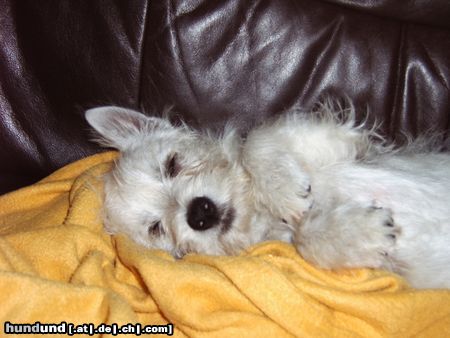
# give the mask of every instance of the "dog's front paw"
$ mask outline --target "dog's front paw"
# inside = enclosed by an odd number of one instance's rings
[[[313,213],[309,216],[304,225],[298,229],[295,238],[297,249],[305,259],[322,267],[333,269],[348,267],[370,267],[374,268],[389,267],[394,252],[397,238],[400,234],[400,230],[396,225],[389,209],[373,207],[361,208],[348,208],[342,207],[332,211],[331,213],[320,215]]]
[[[272,177],[275,186],[270,197],[270,204],[272,209],[272,213],[284,222],[293,225],[299,225],[312,206],[314,201],[312,193],[312,189],[309,178],[301,174],[303,173],[292,173],[291,176],[280,178],[282,177]]]
[[[292,224],[298,224],[312,206],[313,202],[311,184],[309,175],[300,163],[289,153],[281,151],[277,148],[269,147],[259,147],[257,152],[247,152],[243,162],[252,180],[252,184],[254,196],[254,200],[257,207],[269,211],[271,215],[286,223]]]
[[[292,225],[299,224],[305,215],[310,209],[313,204],[313,198],[311,184],[308,176],[302,170],[286,170],[280,171],[279,169],[271,171],[267,176],[258,179],[260,184],[264,187],[264,192],[259,197],[261,202],[266,208],[270,210],[271,214],[284,222]]]
[[[355,227],[353,234],[354,238],[353,244],[349,243],[349,252],[351,256],[346,266],[355,267],[389,268],[396,248],[397,237],[401,234],[400,228],[395,223],[390,209],[378,207],[367,207],[351,215],[349,225]]]
[[[390,209],[378,207],[370,207],[365,209],[361,218],[362,225],[356,233],[365,243],[369,252],[373,250],[380,255],[384,257],[389,256],[392,252],[398,236],[400,233],[400,228],[395,223]]]

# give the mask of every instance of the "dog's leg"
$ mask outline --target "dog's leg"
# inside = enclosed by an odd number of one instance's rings
[[[322,166],[344,161],[369,158],[381,152],[385,152],[390,147],[386,148],[384,140],[377,132],[375,127],[367,126],[365,122],[358,124],[356,120],[356,113],[352,104],[347,110],[331,102],[321,105],[319,110],[309,113],[292,113],[283,115],[273,123],[265,124],[249,133],[244,149],[254,149],[271,147],[275,150],[292,153],[306,167],[312,170]]]
[[[314,185],[311,187],[310,177],[322,167],[335,163],[345,161],[351,161],[368,156],[375,147],[369,140],[370,132],[354,126],[353,118],[340,122],[331,115],[323,119],[303,114],[293,114],[282,117],[274,123],[261,126],[250,132],[243,148],[242,157],[243,164],[252,179],[252,184],[256,205],[266,208],[275,216],[286,221],[291,224],[297,224],[312,204],[311,188],[314,194]]]
[[[251,188],[252,199],[257,209],[260,208],[267,209],[270,213],[281,221],[292,225],[297,224],[310,209],[313,203],[311,191],[311,184],[309,176],[292,154],[276,149],[260,147],[253,152],[249,154],[245,160],[245,166],[252,181]]]
[[[390,209],[371,207],[362,207],[351,205],[341,205],[329,211],[317,210],[313,209],[304,220],[303,225],[298,228],[294,238],[294,242],[300,254],[307,260],[321,267],[331,269],[365,267],[393,269],[393,254],[395,250],[396,239],[399,234],[399,230],[393,221]]]

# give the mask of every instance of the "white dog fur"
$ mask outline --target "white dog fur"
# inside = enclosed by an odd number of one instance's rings
[[[329,102],[320,106],[319,112],[307,114],[295,112],[284,114],[276,120],[253,129],[244,141],[233,128],[226,128],[220,138],[196,131],[184,125],[175,128],[165,119],[151,117],[120,107],[102,107],[86,111],[86,119],[101,137],[100,142],[104,145],[116,148],[122,153],[113,170],[105,176],[104,221],[106,229],[112,233],[123,232],[145,247],[167,250],[178,258],[190,252],[218,255],[234,255],[250,245],[267,240],[280,240],[293,243],[305,259],[324,268],[366,267],[387,269],[404,276],[413,286],[421,288],[450,288],[450,154],[425,150],[420,141],[399,150],[385,144],[374,129],[369,130],[355,124],[354,107],[344,110]]]

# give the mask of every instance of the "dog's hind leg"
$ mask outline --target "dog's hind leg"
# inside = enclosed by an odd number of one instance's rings
[[[330,112],[322,114],[310,113],[297,114],[293,113],[284,115],[274,122],[270,124],[263,125],[250,132],[244,146],[244,158],[253,158],[259,161],[261,155],[270,156],[281,152],[288,153],[292,156],[307,170],[314,170],[321,167],[344,161],[348,161],[369,159],[378,154],[390,149],[384,145],[383,139],[372,129],[364,128],[364,125],[356,125],[353,112],[349,117],[340,119],[336,116],[343,115],[336,112],[335,116]]]
[[[343,122],[328,115],[321,118],[315,115],[297,114],[289,114],[280,118],[273,123],[264,125],[251,131],[243,145],[242,162],[252,180],[252,184],[255,204],[267,209],[275,216],[292,224],[296,223],[310,207],[312,201],[311,188],[314,193],[314,186],[311,187],[311,176],[322,167],[344,161],[352,161],[364,158],[375,151],[376,146],[372,143],[370,138],[371,132],[359,127],[355,127],[353,117]]]

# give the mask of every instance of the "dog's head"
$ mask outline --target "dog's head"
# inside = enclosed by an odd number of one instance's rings
[[[124,232],[137,242],[149,248],[157,248],[169,251],[177,258],[189,252],[212,254],[232,254],[259,240],[264,235],[252,226],[257,220],[254,209],[249,197],[249,179],[240,163],[241,146],[240,139],[232,129],[225,131],[221,137],[211,137],[184,126],[175,127],[166,119],[151,117],[127,109],[116,107],[102,107],[86,111],[86,119],[101,137],[98,141],[104,145],[118,149],[121,153],[112,171],[105,176],[104,220],[106,229],[111,233]]]

